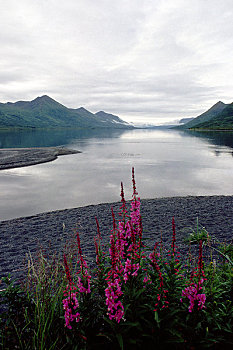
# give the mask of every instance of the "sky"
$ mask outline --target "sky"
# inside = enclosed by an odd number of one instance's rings
[[[83,107],[94,113],[101,110],[117,115],[128,122],[158,124],[169,123],[184,117],[196,117],[220,100],[227,104],[233,102],[233,0],[19,0],[0,0],[0,102],[15,102],[19,100],[30,100],[46,94],[68,107],[73,108]]]

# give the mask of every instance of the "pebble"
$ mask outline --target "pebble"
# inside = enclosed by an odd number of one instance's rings
[[[115,203],[107,203],[76,208],[49,212],[27,217],[19,218],[0,222],[0,246],[1,250],[0,259],[0,278],[11,273],[12,277],[19,279],[25,276],[25,260],[26,254],[30,252],[34,257],[40,247],[63,254],[65,245],[74,236],[76,231],[79,231],[84,254],[90,263],[95,259],[94,250],[93,237],[97,234],[95,216],[99,221],[100,228],[104,243],[108,244],[112,226],[111,207],[115,211],[116,218],[120,210],[121,202]],[[152,248],[155,242],[160,240],[162,234],[164,247],[169,249],[172,237],[172,217],[174,217],[176,225],[177,241],[177,245],[181,246],[181,251],[184,250],[184,238],[197,229],[197,217],[199,227],[205,227],[209,234],[217,239],[221,242],[232,242],[233,238],[233,196],[188,196],[186,197],[180,197],[149,199],[141,199],[141,210],[143,229],[146,244]]]

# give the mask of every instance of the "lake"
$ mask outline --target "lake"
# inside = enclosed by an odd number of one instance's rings
[[[0,148],[56,146],[61,145],[82,151],[80,154],[62,156],[52,162],[21,168],[0,171],[0,220],[4,220],[54,210],[120,200],[120,182],[124,183],[126,199],[131,199],[131,168],[135,167],[137,189],[141,198],[147,198],[194,195],[233,195],[233,132],[189,132],[161,129],[138,129],[136,130],[81,130],[61,130],[0,132]]]

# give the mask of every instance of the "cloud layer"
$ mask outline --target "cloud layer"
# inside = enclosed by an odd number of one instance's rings
[[[118,115],[127,121],[161,123],[183,117],[196,116],[201,113],[219,100],[228,103],[233,101],[233,20],[232,0],[155,0],[112,0],[33,0],[10,0],[1,2],[0,43],[1,47],[0,66],[0,102],[21,100],[30,100],[40,95],[47,94],[69,107],[75,108],[83,106],[93,112],[104,110]]]

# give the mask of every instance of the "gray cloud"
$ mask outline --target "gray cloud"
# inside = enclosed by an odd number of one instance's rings
[[[230,103],[233,99],[233,84],[232,80],[233,68],[232,56],[233,52],[233,24],[232,20],[233,12],[231,0],[218,1],[214,0],[166,0],[137,0],[133,2],[129,0],[107,1],[109,0],[68,0],[64,1],[46,0],[10,0],[1,2],[0,42],[1,46],[0,67],[0,102],[24,99],[29,100],[46,93],[65,105],[75,108],[82,106],[94,112],[101,109],[117,114],[128,121],[138,120],[148,122],[166,121],[185,116],[195,116],[202,112],[220,99]]]

